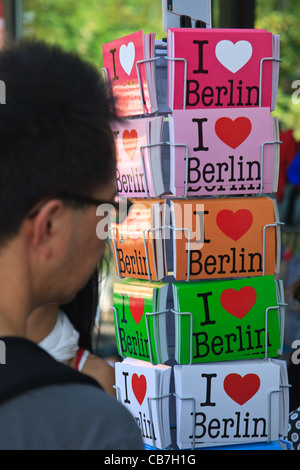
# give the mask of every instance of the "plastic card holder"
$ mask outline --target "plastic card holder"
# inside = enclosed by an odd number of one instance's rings
[[[264,150],[266,145],[273,145],[278,144],[278,145],[282,144],[282,141],[276,140],[274,141],[267,141],[262,143],[261,148],[261,167],[260,171],[261,175],[260,182],[260,195],[264,194],[263,193],[263,180],[264,162]]]
[[[173,58],[168,56],[164,56],[167,61],[171,61],[176,62],[180,61],[184,62],[184,78],[183,97],[183,108],[185,111],[186,107],[186,98],[187,80],[187,59],[183,58]]]
[[[195,398],[189,397],[182,397],[175,393],[173,393],[173,395],[176,399],[184,401],[191,401],[192,403],[192,410],[191,414],[194,418],[193,428],[192,435],[192,442],[191,449],[194,450],[195,450],[196,444],[196,421],[195,423],[196,415],[196,402]]]
[[[271,311],[277,310],[278,314],[280,309],[288,305],[285,303],[278,303],[278,305],[274,306],[267,307],[264,314],[265,316],[265,343],[264,358],[261,359],[267,360],[269,359],[268,354],[268,317]],[[170,309],[171,312],[176,315],[186,315],[190,316],[190,347],[189,356],[190,358],[188,366],[192,364],[192,348],[193,326],[193,315],[189,312],[179,312],[174,309]],[[279,319],[281,335],[281,345],[280,350],[278,354],[282,353],[284,338],[284,330],[283,325],[284,319],[281,320],[281,316]]]
[[[281,315],[279,314],[280,310],[288,304],[279,302],[277,306],[271,306],[266,308],[265,313],[265,354],[264,359],[268,359],[268,316],[270,311],[273,310],[277,310],[279,317],[279,324],[281,335],[281,344],[280,351],[278,351],[278,354],[281,354],[283,349],[284,335],[284,326],[281,321]]]
[[[190,317],[190,354],[189,365],[193,364],[192,363],[192,347],[193,329],[193,317],[191,313],[189,312],[179,312],[174,309],[169,310],[174,314],[177,315],[186,315]]]
[[[145,313],[146,327],[148,344],[150,345],[149,349],[150,361],[152,365],[156,365],[160,363],[154,361],[152,352],[152,348],[153,344],[152,344],[150,335],[148,318],[149,316],[153,316],[165,314],[169,311],[167,310],[163,310],[165,311],[147,312]],[[123,360],[127,356],[123,353],[120,333],[120,329],[118,317],[117,313],[117,309],[113,306],[111,307],[112,311],[113,309],[117,336],[119,347],[119,353]],[[153,334],[157,337],[158,336],[155,321],[154,323],[154,327],[155,333]],[[156,354],[159,358],[159,354],[157,349],[157,345],[155,342]]]
[[[276,222],[273,224],[266,224],[263,228],[263,254],[262,252],[263,257],[262,270],[262,274],[264,277],[265,273],[265,267],[266,249],[266,232],[267,228],[273,227],[276,228],[281,225],[285,225],[284,224],[283,222]]]
[[[269,444],[272,440],[271,438],[272,422],[272,396],[276,393],[283,393],[284,388],[290,388],[291,386],[290,384],[284,385],[281,384],[277,390],[271,390],[268,395],[268,413],[269,417],[268,424],[268,434],[267,441]],[[191,449],[194,450],[201,450],[201,448],[196,449],[196,441],[195,437],[196,429],[195,417],[196,419],[195,410],[196,412],[195,398],[189,397],[182,397],[178,395],[175,393],[173,393],[173,396],[177,399],[181,400],[192,401],[193,405],[193,410],[191,414],[194,418],[193,428],[192,435],[192,440]],[[243,442],[239,442],[240,445]],[[210,448],[213,450],[213,447]],[[279,435],[278,438],[280,437]]]
[[[151,62],[156,61],[160,59],[160,57],[155,57],[153,58],[136,61],[136,68],[138,80],[139,87],[140,93],[141,102],[144,116],[148,115],[145,110],[144,98],[141,80],[140,72],[139,68],[140,64],[144,64],[148,62]],[[154,84],[155,82],[155,77],[154,79]]]
[[[270,57],[266,57],[268,58],[262,58],[260,62],[260,66],[259,83],[259,107],[263,106],[262,105],[262,84],[263,66],[265,61],[282,62],[282,60],[278,58]]]
[[[159,450],[158,449],[156,446],[154,438],[154,430],[153,419],[151,402],[153,401],[162,400],[165,398],[169,398],[171,395],[171,393],[168,394],[155,397],[147,397],[149,415],[150,421],[152,440],[153,447],[155,450]],[[162,429],[160,429],[161,437],[163,445],[161,450],[166,450],[167,448],[165,445],[164,440]],[[168,447],[169,450],[171,448],[169,447]],[[162,403],[161,406],[162,408]]]
[[[161,142],[157,143],[146,145],[140,147],[141,160],[142,162],[143,174],[144,184],[146,192],[146,198],[150,198],[149,193],[149,189],[146,174],[146,169],[144,153],[144,149],[149,148],[151,148],[163,145],[164,143],[165,142]]]
[[[187,251],[188,254],[187,259],[187,275],[186,282],[189,282],[190,278],[190,265],[191,259],[190,255],[191,247],[190,249],[191,241],[191,230],[187,228],[181,227],[175,227],[171,225],[170,224],[168,228],[175,231],[186,231],[188,232]]]
[[[149,414],[149,418],[151,430],[152,441],[152,445],[154,450],[173,450],[172,446],[165,447],[167,446],[163,445],[162,449],[158,449],[155,443],[154,434],[153,414],[152,411],[152,401],[156,401],[166,399],[164,398],[169,398],[172,394],[170,393],[168,394],[155,397],[147,397],[147,402]],[[112,386],[116,389],[116,397],[119,402],[121,402],[121,395],[120,388],[116,385]],[[162,429],[160,429],[162,443],[165,444]]]
[[[143,238],[145,253],[148,276],[148,280],[150,281],[154,281],[151,278],[150,267],[148,250],[147,243],[147,238],[145,234],[147,233],[148,234],[154,232],[161,231],[169,227],[166,225],[162,226],[161,226],[154,228],[143,230]]]
[[[185,176],[185,191],[184,198],[187,198],[188,186],[188,179],[189,161],[189,148],[187,144],[176,144],[169,141],[167,141],[166,144],[170,146],[177,147],[185,147],[186,153],[185,160],[186,158]]]

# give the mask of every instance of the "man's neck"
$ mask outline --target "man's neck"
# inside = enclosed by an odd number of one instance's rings
[[[1,250],[0,259],[0,336],[25,336],[27,317],[32,309],[31,302],[30,276],[27,267],[27,261],[24,257],[24,250],[21,244],[16,243],[12,243],[9,247]]]

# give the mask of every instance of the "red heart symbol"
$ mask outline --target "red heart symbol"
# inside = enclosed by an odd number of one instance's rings
[[[251,132],[252,126],[251,122],[248,118],[244,117],[239,117],[234,120],[227,117],[224,117],[217,120],[215,124],[215,131],[220,140],[221,140],[227,145],[234,149],[235,149],[244,142]]]
[[[137,147],[138,141],[138,135],[136,130],[132,129],[131,131],[125,130],[122,135],[122,140],[124,149],[131,161],[134,159]]]
[[[144,375],[141,375],[139,378],[137,373],[133,374],[131,383],[133,392],[137,400],[140,405],[142,404],[145,397],[147,388],[147,384],[146,379]]]
[[[225,377],[223,385],[225,391],[228,396],[234,401],[240,405],[242,405],[248,401],[256,394],[260,387],[260,379],[257,375],[252,373],[248,374],[243,377],[238,374],[232,373]]]
[[[233,211],[224,209],[220,211],[217,215],[216,221],[219,228],[222,232],[230,238],[236,241],[239,239],[248,231],[252,224],[253,220],[253,215],[249,210],[245,209],[241,209],[234,213]]]
[[[242,319],[251,309],[255,303],[257,296],[256,291],[253,287],[249,286],[244,286],[238,291],[234,289],[227,289],[223,291],[220,297],[220,301],[223,308],[229,313],[237,318]]]
[[[128,234],[131,239],[136,242],[138,240],[143,237],[142,230],[143,228],[141,218],[142,214],[140,213],[142,212],[132,211],[130,216],[128,216],[125,222],[127,223],[128,230]]]
[[[138,325],[143,315],[144,311],[144,299],[138,297],[130,296],[129,301],[129,305],[130,311],[134,320],[136,323]]]

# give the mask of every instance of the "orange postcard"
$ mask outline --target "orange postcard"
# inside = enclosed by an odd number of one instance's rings
[[[128,216],[122,224],[111,224],[114,257],[117,274],[121,278],[126,277],[156,281],[161,280],[166,274],[165,251],[162,230],[163,219],[165,201],[157,199],[132,199],[133,205],[131,208]]]
[[[280,249],[280,230],[277,209],[275,201],[268,197],[243,197],[237,198],[178,200],[171,200],[171,212],[173,232],[173,267],[175,280],[188,280],[222,278],[231,278],[266,275],[270,275],[279,271]]]

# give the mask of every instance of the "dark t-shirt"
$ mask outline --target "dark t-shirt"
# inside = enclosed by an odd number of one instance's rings
[[[125,407],[107,394],[91,379],[59,363],[37,346],[29,341],[18,338],[1,338],[6,346],[6,364],[0,364],[0,450],[20,449],[67,450],[72,449],[85,450],[143,450],[143,444],[140,431],[132,416]],[[37,386],[39,373],[40,372],[42,386]],[[47,385],[47,377],[51,378]]]

